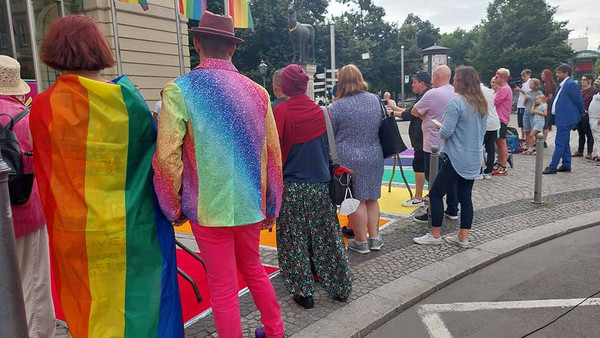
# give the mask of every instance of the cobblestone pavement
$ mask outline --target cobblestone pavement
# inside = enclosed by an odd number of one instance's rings
[[[473,192],[473,199],[475,210],[473,229],[471,233],[472,244],[476,245],[500,238],[520,230],[545,224],[577,215],[600,209],[600,168],[581,158],[573,158],[573,172],[547,176],[543,176],[543,205],[532,204],[534,179],[535,156],[514,155],[515,167],[505,177],[495,177],[491,180],[476,181]],[[354,290],[348,302],[355,300],[380,286],[419,269],[465,250],[453,246],[443,245],[438,247],[413,245],[412,238],[423,234],[427,227],[406,218],[392,217],[394,223],[381,232],[386,245],[380,251],[365,255],[349,252],[350,262],[354,276]],[[295,333],[345,305],[331,299],[323,289],[318,286],[315,295],[315,309],[305,310],[295,304],[283,285],[281,278],[275,276],[273,283],[280,303],[287,336]],[[261,326],[260,316],[249,293],[240,298],[240,308],[245,337],[252,337],[255,328]],[[186,337],[217,337],[216,331],[211,315],[186,328]],[[277,265],[276,251],[261,248],[261,256],[265,264]],[[458,221],[445,221],[443,232],[449,233],[458,230]],[[178,235],[179,239],[192,248],[197,248],[191,235]],[[544,166],[548,165],[553,148],[546,149]],[[57,330],[57,337],[66,337],[65,329]]]

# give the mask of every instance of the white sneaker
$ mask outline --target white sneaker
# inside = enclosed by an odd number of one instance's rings
[[[409,200],[402,203],[402,206],[409,207],[420,207],[425,205],[423,200],[419,200],[413,197],[413,198]]]
[[[462,241],[459,239],[457,233],[456,235],[452,235],[445,237],[444,238],[445,241],[451,244],[453,244],[459,246],[463,248],[467,248],[471,245],[469,245],[469,240],[467,239],[466,241]]]
[[[475,179],[476,180],[480,180],[484,179],[484,175],[482,174],[478,175]]]
[[[491,173],[489,174],[483,174],[483,179],[486,180],[491,180],[493,175]]]
[[[427,232],[424,236],[413,238],[413,242],[417,244],[424,245],[441,245],[443,242],[442,237],[436,238],[429,232]]]

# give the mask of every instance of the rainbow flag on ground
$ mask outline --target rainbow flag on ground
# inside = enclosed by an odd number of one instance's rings
[[[57,289],[68,327],[74,337],[160,337],[178,338],[183,336],[183,325],[177,275],[173,228],[160,211],[153,186],[152,156],[155,150],[156,132],[150,111],[137,90],[127,77],[120,77],[110,84],[68,74],[60,76],[52,87],[37,96],[32,105],[30,123],[34,144],[34,159],[37,180],[49,230],[52,267]]]
[[[229,14],[233,17],[234,21],[234,28],[248,28],[254,31],[254,25],[249,5],[248,0],[229,0]]]
[[[147,0],[120,0],[118,1],[129,3],[139,4],[142,8],[145,11],[149,9],[148,3]]]
[[[206,9],[207,10],[207,0],[179,0],[180,12],[183,15],[188,19],[199,20]]]

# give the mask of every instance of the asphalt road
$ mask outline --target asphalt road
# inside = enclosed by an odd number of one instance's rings
[[[391,337],[521,337],[550,322],[584,299],[600,291],[600,225],[564,236],[506,258],[462,279],[439,291],[393,319],[369,335],[370,338]],[[529,337],[600,337],[600,294],[598,294],[554,323]]]

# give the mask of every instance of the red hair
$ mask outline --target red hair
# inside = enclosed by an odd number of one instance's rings
[[[58,19],[52,23],[41,45],[41,50],[40,55],[43,62],[49,67],[61,71],[97,71],[114,66],[115,63],[109,45],[99,27],[90,16],[82,15],[70,15]]]
[[[553,72],[549,69],[543,69],[542,73],[544,77],[543,83],[544,81],[544,94],[547,96],[551,94],[553,95],[555,92],[557,87],[555,82]]]

